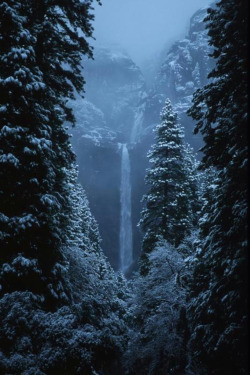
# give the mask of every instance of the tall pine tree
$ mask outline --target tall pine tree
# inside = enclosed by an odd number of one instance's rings
[[[131,305],[130,310],[131,316],[128,333],[129,337],[129,344],[124,357],[126,366],[129,375],[159,375],[172,374],[179,375],[183,374],[186,363],[186,330],[185,307],[186,291],[180,282],[185,268],[185,264],[182,257],[173,246],[163,240],[159,240],[155,245],[154,250],[148,255],[149,269],[145,276],[138,275],[134,281],[134,294],[131,299]]]
[[[149,186],[149,191],[143,198],[147,206],[143,209],[140,224],[145,234],[143,241],[141,261],[142,261],[142,273],[147,272],[147,254],[152,251],[157,241],[162,238],[177,248],[185,237],[189,234],[192,227],[193,216],[195,208],[193,203],[195,199],[196,190],[193,176],[195,167],[191,160],[191,153],[189,147],[185,147],[183,141],[184,133],[177,120],[177,114],[173,112],[170,101],[167,99],[161,114],[161,124],[156,127],[156,142],[152,147],[148,154],[149,160],[152,165],[147,171],[146,182]]]
[[[67,103],[67,98],[72,98],[74,89],[81,90],[84,82],[80,72],[81,54],[93,55],[86,38],[92,35],[91,1],[83,2],[79,0],[61,1],[43,0],[38,2],[30,0],[21,1],[7,0],[0,4],[0,93],[0,133],[1,149],[0,160],[1,238],[1,249],[0,262],[2,266],[0,275],[1,293],[27,289],[47,296],[48,303],[67,299],[62,282],[61,272],[64,267],[62,247],[66,240],[65,233],[67,218],[65,211],[69,205],[69,193],[66,181],[68,172],[71,168],[74,158],[63,124],[65,120],[75,121]]]
[[[216,182],[213,186],[213,193],[209,200],[201,228],[201,250],[193,275],[194,282],[191,294],[190,318],[192,330],[192,334],[190,343],[192,358],[192,366],[198,373],[207,374],[247,374],[246,356],[247,344],[246,338],[247,330],[247,172],[247,56],[247,0],[220,0],[214,9],[209,9],[206,19],[210,43],[214,49],[212,56],[216,59],[216,65],[209,75],[211,79],[209,84],[195,93],[189,113],[197,122],[196,132],[200,131],[204,139],[203,151],[204,155],[202,163],[204,169],[215,168],[217,177]]]
[[[168,373],[183,374],[186,364],[187,329],[185,308],[186,298],[186,286],[187,272],[184,259],[190,252],[187,237],[190,243],[191,234],[197,223],[198,196],[197,191],[197,164],[191,148],[183,142],[183,131],[177,121],[177,115],[173,112],[170,101],[167,99],[161,115],[162,121],[156,128],[156,141],[148,154],[152,167],[148,170],[146,181],[149,185],[149,192],[144,198],[146,206],[142,213],[141,225],[145,233],[142,250],[140,273],[136,280],[136,288],[132,313],[134,324],[130,333],[130,340],[125,360],[131,374],[164,374]]]

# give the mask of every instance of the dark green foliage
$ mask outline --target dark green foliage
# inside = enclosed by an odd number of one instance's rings
[[[146,182],[149,186],[149,192],[143,197],[146,202],[146,206],[142,213],[140,224],[145,234],[143,241],[141,261],[142,265],[141,271],[143,273],[147,272],[147,254],[153,250],[155,244],[161,237],[177,248],[188,234],[189,235],[195,223],[195,200],[197,192],[196,169],[197,164],[190,148],[183,143],[183,131],[177,121],[177,115],[173,112],[170,101],[166,99],[166,103],[161,114],[162,123],[156,127],[156,142],[148,154],[149,160],[153,166],[147,171]]]
[[[183,143],[183,131],[177,123],[177,116],[173,111],[168,99],[162,112],[162,123],[156,127],[156,142],[149,153],[149,160],[154,165],[147,171],[146,182],[150,185],[149,192],[144,198],[146,206],[142,213],[141,226],[145,233],[142,250],[140,274],[135,281],[135,294],[132,300],[132,328],[129,332],[130,339],[125,359],[129,374],[148,374],[155,375],[173,374],[180,375],[184,373],[187,362],[187,352],[188,330],[186,316],[186,284],[189,277],[184,258],[190,256],[191,248],[190,244],[195,236],[194,229],[197,224],[197,212],[200,207],[198,200],[198,182],[197,164],[191,148]]]
[[[185,308],[186,292],[185,288],[182,284],[182,278],[185,273],[185,267],[184,260],[174,247],[170,245],[164,240],[160,240],[154,247],[154,250],[149,254],[148,259],[150,266],[148,273],[144,276],[137,276],[134,285],[134,295],[132,299],[131,316],[132,327],[129,331],[130,338],[128,348],[125,355],[125,359],[127,374],[149,375],[183,374],[186,364],[186,355],[187,327],[185,315]]]
[[[53,311],[45,311],[44,306],[44,299],[39,288],[37,294],[29,292],[29,284],[26,285],[26,291],[17,291],[4,294],[0,301],[0,318],[1,322],[0,333],[0,373],[25,374],[39,373],[44,374],[77,374],[82,373],[91,375],[97,373],[109,375],[116,374],[120,364],[121,356],[127,344],[126,332],[128,315],[127,310],[127,283],[122,275],[116,276],[106,259],[101,249],[98,229],[95,221],[90,212],[85,193],[79,185],[73,184],[75,172],[71,174],[71,202],[74,208],[69,219],[70,223],[67,242],[63,250],[64,255],[67,262],[62,276],[71,296],[71,302]],[[31,279],[35,283],[41,272],[37,267],[37,263],[19,255],[12,264],[3,266],[3,279],[8,278],[10,274],[18,273],[20,264],[22,272],[32,272]],[[25,274],[21,281],[25,282]]]
[[[91,21],[93,17],[91,13],[91,1],[83,2],[78,0],[64,1],[34,1],[30,0],[20,1],[7,0],[0,4],[0,93],[0,140],[1,144],[0,159],[1,167],[0,171],[1,227],[1,263],[12,265],[19,253],[30,261],[29,271],[20,264],[19,269],[14,278],[1,277],[2,293],[18,289],[23,290],[27,289],[49,294],[49,305],[57,294],[57,302],[70,298],[62,291],[61,274],[58,270],[64,267],[62,248],[66,240],[66,228],[68,224],[66,212],[70,203],[68,186],[65,182],[74,160],[67,133],[63,125],[66,120],[74,122],[73,116],[67,105],[67,98],[73,98],[74,89],[81,90],[84,82],[80,72],[82,53],[92,56],[92,52],[86,40],[92,33]],[[32,282],[33,276],[31,265],[36,263],[40,271],[40,284]],[[23,275],[26,281],[17,282]],[[83,37],[79,35],[81,29]],[[53,288],[47,288],[53,284]],[[28,282],[28,272],[30,277]]]
[[[0,160],[1,237],[0,272],[0,374],[8,374],[92,374],[96,373],[110,375],[116,371],[123,348],[127,341],[123,339],[125,328],[126,302],[119,290],[121,286],[126,291],[126,282],[117,278],[104,256],[100,246],[100,238],[97,224],[90,212],[85,193],[76,182],[75,159],[64,124],[68,121],[74,122],[74,118],[66,103],[69,98],[73,99],[75,90],[81,91],[84,82],[80,68],[82,55],[92,56],[92,51],[86,40],[92,33],[91,1],[71,0],[27,0],[21,1],[7,0],[0,3],[0,139],[1,143]]]
[[[0,315],[1,319],[0,336],[0,373],[5,374],[9,373],[17,375],[22,374],[66,374],[85,374],[92,375],[96,372],[102,374],[110,375],[117,365],[123,346],[120,338],[122,331],[120,323],[112,314],[113,307],[111,301],[115,297],[116,290],[114,286],[115,279],[113,276],[109,283],[105,282],[105,288],[110,287],[105,292],[106,297],[113,288],[112,294],[109,294],[109,298],[100,298],[105,291],[100,291],[96,299],[92,296],[86,297],[82,304],[64,306],[54,312],[46,312],[39,308],[41,301],[34,299],[34,295],[28,292],[15,292],[5,295],[0,301]],[[121,300],[117,300],[117,307]]]
[[[214,48],[213,56],[216,60],[216,65],[210,74],[210,83],[195,93],[189,114],[197,121],[196,132],[201,131],[205,142],[203,149],[204,155],[202,165],[204,169],[211,167],[215,168],[216,181],[211,181],[213,192],[207,198],[207,204],[203,207],[202,223],[200,232],[201,250],[194,270],[191,294],[190,319],[192,327],[192,335],[190,343],[193,359],[192,365],[200,374],[246,374],[247,326],[247,285],[247,140],[247,83],[246,79],[247,69],[246,43],[247,35],[247,1],[223,0],[217,3],[214,9],[209,10],[206,21],[211,44]]]

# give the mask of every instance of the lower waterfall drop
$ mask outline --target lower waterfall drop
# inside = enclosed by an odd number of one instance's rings
[[[131,213],[131,193],[130,170],[130,162],[127,144],[121,144],[122,151],[121,166],[121,175],[120,198],[121,207],[120,228],[120,269],[125,273],[129,268],[132,264],[133,260],[132,230]]]

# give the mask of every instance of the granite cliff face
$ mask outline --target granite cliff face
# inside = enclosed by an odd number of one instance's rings
[[[85,88],[86,93],[84,100],[80,97],[75,101],[71,103],[76,117],[76,127],[71,130],[73,147],[76,153],[79,166],[79,179],[86,191],[90,202],[91,209],[99,224],[103,241],[102,245],[114,268],[118,269],[119,263],[120,202],[121,156],[120,143],[130,143],[132,137],[136,141],[137,132],[141,123],[143,113],[140,104],[146,95],[144,78],[140,70],[126,53],[120,50],[109,50],[105,48],[95,50],[95,61],[85,61],[84,75],[87,82]]]
[[[210,48],[208,44],[207,32],[204,28],[203,20],[207,11],[201,10],[195,13],[191,19],[189,33],[186,38],[173,44],[169,51],[167,52],[156,81],[156,91],[163,93],[168,96],[178,111],[185,109],[189,104],[188,102],[194,91],[199,87],[203,86],[207,81],[207,75],[211,67],[211,62],[209,56]]]
[[[118,140],[122,142],[129,142],[134,121],[135,113],[141,100],[145,95],[145,81],[140,69],[124,51],[118,49],[110,51],[106,48],[95,49],[95,61],[88,60],[85,64],[86,94],[86,98],[102,111],[109,128],[116,132]]]
[[[155,78],[153,87],[147,99],[144,127],[147,127],[158,122],[161,109],[166,98],[170,99],[182,125],[185,129],[186,140],[194,147],[195,151],[198,151],[202,144],[201,138],[192,134],[194,126],[193,121],[185,113],[190,106],[193,93],[199,88],[207,83],[207,76],[213,66],[213,62],[209,55],[211,51],[211,47],[209,46],[207,32],[204,26],[203,20],[206,15],[206,8],[197,11],[191,18],[189,31],[187,36],[182,40],[175,42],[170,49],[166,50],[163,54],[163,59],[159,70]]]
[[[119,266],[120,197],[121,161],[120,143],[127,143],[131,162],[132,206],[132,218],[134,258],[138,258],[140,251],[141,234],[137,226],[142,206],[140,201],[146,189],[144,182],[145,171],[148,166],[146,154],[153,141],[153,129],[160,119],[160,112],[166,98],[170,98],[182,125],[185,129],[186,139],[197,152],[202,144],[201,138],[192,134],[194,125],[191,119],[187,117],[186,111],[190,105],[194,91],[205,84],[213,63],[209,55],[210,49],[208,42],[207,33],[202,22],[206,14],[206,9],[201,9],[193,15],[190,21],[190,27],[188,35],[182,40],[174,43],[171,48],[163,52],[163,60],[156,63],[160,67],[150,88],[145,84],[145,80],[140,69],[124,51],[117,49],[100,48],[95,50],[95,61],[88,60],[84,64],[84,75],[86,82],[84,99],[80,98],[72,103],[76,117],[77,123],[76,127],[71,131],[73,135],[72,143],[77,155],[80,173],[79,178],[87,193],[92,211],[98,222],[103,240],[103,249],[116,270]]]

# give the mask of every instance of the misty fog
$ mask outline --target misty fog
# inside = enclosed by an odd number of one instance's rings
[[[154,54],[158,54],[165,45],[176,40],[184,37],[187,33],[191,16],[198,9],[209,5],[211,1],[207,0],[111,0],[103,0],[102,6],[95,5],[94,36],[98,45],[114,43],[119,45],[125,49],[131,56],[135,62],[139,65],[145,60],[151,58]]]
[[[211,61],[208,56],[210,52],[203,21],[209,0],[178,0],[174,1],[164,0],[104,0],[102,6],[96,5],[94,10],[95,18],[93,24],[96,41],[92,43],[94,47],[94,60],[85,60],[83,74],[86,81],[85,88],[85,98],[72,103],[77,122],[72,141],[79,165],[79,179],[85,190],[90,202],[90,208],[98,222],[102,239],[102,246],[114,269],[136,269],[141,250],[142,232],[138,225],[143,205],[141,200],[147,189],[145,182],[146,171],[149,166],[147,154],[154,141],[154,134],[153,130],[160,119],[160,114],[166,98],[170,99],[179,118],[180,123],[185,129],[185,139],[197,152],[202,144],[201,137],[193,135],[194,122],[185,114],[195,89],[206,83],[208,73],[211,67]],[[129,259],[130,267],[125,263],[124,258]],[[128,180],[124,181],[123,176],[127,176]]]
[[[247,375],[247,334],[248,330],[247,307],[247,215],[248,159],[247,136],[247,0],[0,0],[0,296],[0,375]]]

